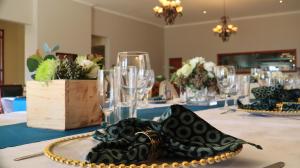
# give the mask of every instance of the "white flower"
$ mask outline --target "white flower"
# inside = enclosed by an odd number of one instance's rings
[[[208,77],[210,78],[214,78],[215,77],[214,73],[210,72],[208,72]]]
[[[87,56],[78,56],[76,59],[76,63],[82,67],[83,67],[83,69],[89,70],[91,68],[95,65],[95,63],[87,59]]]
[[[176,72],[177,76],[181,76],[188,77],[192,72],[194,68],[189,64],[186,64]]]
[[[95,65],[90,69],[89,73],[86,74],[87,77],[93,79],[93,78],[97,78],[97,75],[99,68],[97,65]]]
[[[195,68],[197,64],[201,64],[205,63],[205,59],[202,57],[196,57],[192,59],[189,61],[189,64],[191,64],[192,68]]]
[[[203,65],[205,70],[209,72],[213,72],[215,65],[215,63],[211,62],[205,62]]]

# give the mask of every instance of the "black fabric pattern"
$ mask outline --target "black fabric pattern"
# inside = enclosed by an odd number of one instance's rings
[[[300,89],[297,89],[285,90],[282,85],[278,84],[274,85],[276,86],[267,87],[263,86],[264,87],[253,88],[251,91],[255,97],[255,101],[253,103],[249,104],[242,104],[239,100],[238,103],[239,108],[245,109],[256,110],[261,110],[276,111],[278,107],[275,105],[278,103],[287,102],[291,102],[287,104],[283,105],[282,111],[295,111],[300,109],[300,104],[295,103],[291,103],[293,102],[297,102],[300,97]]]
[[[143,121],[133,118],[123,120],[105,129],[101,129],[95,133],[94,138],[101,142],[89,152],[86,158],[88,162],[95,163],[102,163],[127,164],[144,162],[150,159],[154,160],[158,158],[163,159],[173,158],[198,159],[216,155],[228,151],[234,151],[242,147],[243,144],[249,144],[261,150],[261,146],[250,143],[245,141],[223,133],[189,110],[180,105],[173,105],[171,108],[171,113],[164,114],[162,122],[148,121]],[[151,132],[150,137],[141,133],[142,131]],[[155,147],[153,147],[153,139],[155,139]]]

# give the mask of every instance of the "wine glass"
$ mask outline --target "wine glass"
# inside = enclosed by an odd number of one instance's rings
[[[225,94],[225,96],[224,109],[231,110],[229,109],[228,108],[228,104],[227,99],[229,92],[230,94],[230,89],[234,86],[235,78],[235,70],[234,66],[216,66],[214,70],[217,81],[218,86],[221,92]]]
[[[139,104],[143,105],[142,101],[145,96],[145,90],[147,86],[147,82],[148,78],[147,73],[148,70],[151,70],[149,55],[147,52],[143,52],[134,51],[130,52],[120,52],[118,53],[117,64],[120,68],[125,68],[129,66],[135,66],[137,69],[137,96]]]
[[[155,75],[153,70],[152,69],[150,70],[146,70],[146,74],[147,78],[146,88],[144,90],[144,99],[146,103],[147,106],[148,104],[148,100],[149,96],[148,98],[149,93],[151,90],[155,82]]]
[[[120,67],[116,66],[114,69],[116,75],[115,80],[115,99],[117,106],[117,115],[119,120],[127,118],[136,118],[137,116],[136,112],[137,96],[137,68],[134,66]]]
[[[231,95],[232,97],[234,102],[233,106],[232,111],[236,111],[237,105],[237,101],[241,98],[245,98],[246,101],[249,101],[249,97],[250,81],[250,76],[248,75],[236,75],[234,85],[231,90],[230,96]]]
[[[115,105],[114,96],[114,71],[112,70],[99,70],[98,73],[97,84],[98,82],[98,92],[100,96],[100,107],[105,117],[105,123],[106,125],[110,125],[111,123],[111,114],[114,110]]]

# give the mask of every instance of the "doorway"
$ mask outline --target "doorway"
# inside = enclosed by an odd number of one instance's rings
[[[103,56],[104,60],[103,63],[104,61],[105,68],[109,68],[110,66],[109,51],[109,41],[107,37],[102,36],[92,35],[92,44],[91,53]]]

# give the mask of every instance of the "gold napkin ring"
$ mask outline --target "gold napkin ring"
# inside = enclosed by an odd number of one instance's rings
[[[157,132],[151,130],[147,130],[145,131],[138,132],[134,135],[142,134],[146,136],[150,141],[150,148],[148,156],[148,160],[152,161],[158,158],[158,153],[159,147],[161,142],[160,137]]]

